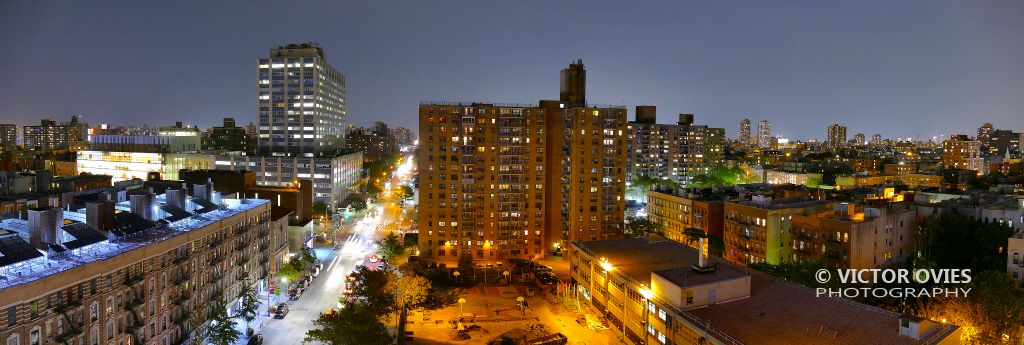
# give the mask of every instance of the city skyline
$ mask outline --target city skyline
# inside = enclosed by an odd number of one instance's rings
[[[0,43],[18,48],[0,59],[0,72],[9,77],[0,82],[0,114],[6,121],[28,126],[52,114],[57,120],[80,114],[89,123],[165,125],[169,117],[211,128],[223,117],[235,117],[241,125],[256,121],[254,62],[274,46],[310,41],[320,43],[347,81],[349,123],[365,126],[384,118],[393,126],[416,128],[416,107],[421,100],[482,101],[504,102],[551,97],[556,79],[544,72],[581,58],[595,75],[589,82],[590,102],[627,106],[657,104],[662,110],[658,123],[672,123],[676,113],[692,113],[735,138],[736,125],[743,118],[771,120],[774,135],[795,139],[821,138],[828,123],[842,123],[852,133],[916,139],[944,138],[953,133],[973,134],[984,121],[1001,128],[1024,128],[1024,101],[1014,96],[1024,85],[1024,47],[1014,39],[1024,33],[1024,24],[1013,15],[1024,11],[1022,5],[1009,2],[983,7],[958,4],[884,3],[806,7],[790,2],[769,5],[683,4],[675,6],[583,7],[572,4],[498,4],[492,7],[420,6],[413,4],[300,4],[295,13],[310,13],[309,25],[286,28],[259,24],[273,13],[245,7],[151,4],[127,6],[108,4],[3,3]],[[510,53],[495,55],[494,50],[517,44],[541,46],[546,54]],[[431,19],[458,15],[464,26]],[[579,11],[579,19],[553,20],[568,11]],[[779,16],[758,16],[760,10],[781,10]]]

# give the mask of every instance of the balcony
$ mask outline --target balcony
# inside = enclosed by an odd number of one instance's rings
[[[144,276],[140,274],[141,275],[130,276],[132,275],[126,275],[125,285],[129,286],[133,286],[144,281]]]
[[[192,295],[191,294],[186,292],[181,292],[183,293],[179,293],[178,297],[174,299],[172,303],[177,306],[180,306],[186,302],[191,299]]]
[[[180,275],[173,281],[174,286],[179,286],[189,281],[190,277],[190,275],[186,273],[184,273]]]

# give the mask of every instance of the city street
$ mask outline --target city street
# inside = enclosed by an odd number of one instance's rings
[[[339,235],[336,245],[314,248],[319,260],[324,264],[324,269],[313,281],[298,300],[290,302],[290,311],[284,319],[272,319],[264,323],[262,329],[256,332],[263,335],[265,344],[284,345],[301,344],[307,330],[313,327],[312,321],[316,319],[320,313],[332,308],[336,308],[338,300],[344,289],[346,278],[356,267],[363,264],[371,254],[377,253],[374,241],[393,231],[397,233],[403,220],[405,225],[411,224],[411,215],[403,215],[401,200],[401,181],[408,180],[411,162],[407,162],[395,172],[390,184],[393,188],[385,190],[376,203],[370,204],[363,217]],[[245,338],[240,343],[245,344]]]

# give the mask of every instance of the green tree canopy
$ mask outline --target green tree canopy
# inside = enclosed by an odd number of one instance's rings
[[[394,339],[381,322],[374,309],[363,303],[353,303],[340,310],[323,313],[313,322],[314,328],[307,331],[305,341],[317,341],[332,345],[389,345],[393,343]]]
[[[626,217],[626,223],[624,229],[624,233],[627,238],[634,238],[641,237],[648,233],[655,233],[660,235],[664,235],[665,229],[664,224],[652,220],[648,218],[643,218],[632,216]]]
[[[390,232],[388,235],[381,239],[375,241],[378,246],[378,252],[385,258],[389,260],[394,257],[403,253],[405,248],[402,242],[394,232]]]
[[[223,295],[217,299],[212,308],[213,315],[210,317],[211,325],[207,329],[207,337],[212,344],[219,345],[232,345],[240,339],[240,332],[235,328],[234,320],[229,316],[225,305],[227,304],[224,300]]]
[[[353,291],[353,295],[363,300],[367,307],[378,317],[393,312],[396,306],[395,296],[389,288],[394,277],[386,269],[378,270],[371,270],[364,266],[358,266],[353,274],[354,274],[358,283]]]

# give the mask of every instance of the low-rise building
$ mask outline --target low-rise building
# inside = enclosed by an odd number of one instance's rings
[[[961,331],[959,327],[910,316],[906,316],[844,299],[817,295],[814,290],[735,266],[719,258],[705,256],[696,249],[656,236],[645,238],[580,242],[574,242],[568,257],[575,296],[608,319],[612,332],[618,332],[626,344],[874,344],[958,344]]]
[[[724,205],[721,195],[710,193],[702,193],[698,190],[657,188],[648,191],[647,198],[648,217],[657,222],[664,224],[666,237],[674,241],[688,244],[692,246],[697,245],[688,240],[684,233],[686,229],[691,228],[721,238],[723,234],[723,221]]]
[[[725,250],[724,257],[734,262],[742,264],[753,263],[763,263],[778,264],[792,257],[791,246],[787,245],[791,242],[792,219],[793,215],[803,215],[820,212],[831,208],[831,203],[823,200],[813,200],[805,198],[795,198],[775,199],[771,196],[763,195],[754,195],[748,200],[735,200],[725,202],[724,213],[724,232]]]
[[[915,224],[916,210],[905,203],[890,203],[885,206],[866,206],[844,203],[836,203],[832,210],[792,216],[791,261],[818,261],[834,267],[860,269],[881,268],[903,261],[913,253],[916,230]]]

